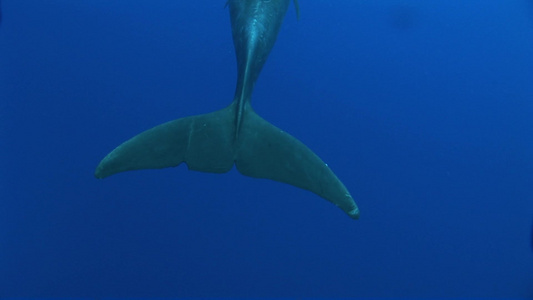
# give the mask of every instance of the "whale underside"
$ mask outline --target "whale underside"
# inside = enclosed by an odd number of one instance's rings
[[[165,123],[143,132],[120,145],[105,157],[96,168],[95,174],[96,178],[103,178],[124,171],[173,167],[185,162],[190,170],[214,173],[226,173],[235,166],[241,174],[252,177],[269,179],[285,183],[308,190],[333,203],[354,219],[359,218],[359,210],[348,190],[327,165],[312,151],[300,141],[261,118],[251,107],[251,96],[254,84],[267,57],[276,39],[278,31],[290,0],[228,0],[238,67],[238,79],[234,99],[229,106],[221,110],[201,115],[185,117]]]

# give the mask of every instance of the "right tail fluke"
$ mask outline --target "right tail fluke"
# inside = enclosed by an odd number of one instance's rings
[[[345,186],[322,160],[304,144],[295,138],[266,121],[258,115],[249,107],[245,116],[239,135],[235,164],[240,173],[251,177],[264,178],[286,183],[310,191],[331,202],[339,207],[352,218],[359,219],[359,210]]]

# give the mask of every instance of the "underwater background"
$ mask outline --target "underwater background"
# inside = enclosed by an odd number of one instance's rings
[[[188,171],[184,164],[176,168],[121,173],[101,181],[93,177],[95,166],[110,150],[137,133],[169,120],[221,109],[232,101],[235,86],[236,66],[228,12],[224,1],[118,0],[2,0],[0,34],[0,297],[212,297],[216,296],[357,297],[533,297],[533,1],[523,0],[357,0],[321,1],[300,0],[301,20],[291,4],[277,41],[256,85],[252,105],[262,117],[301,140],[325,161],[349,189],[362,213],[357,222],[317,195],[279,182],[243,177],[235,169],[224,175]]]

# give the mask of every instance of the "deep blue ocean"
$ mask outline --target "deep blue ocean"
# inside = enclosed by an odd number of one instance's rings
[[[228,10],[224,1],[144,0],[2,0],[0,34],[0,297],[483,297],[533,298],[533,0],[354,0],[322,1],[300,0],[300,21],[291,3],[276,44],[256,84],[252,104],[259,115],[301,140],[325,161],[349,189],[361,211],[361,219],[353,220],[332,204],[307,191],[273,181],[242,176],[234,169],[223,175],[189,171],[186,165],[168,169],[125,172],[102,180],[94,178],[95,167],[109,151],[136,134],[167,121],[220,109],[232,102],[236,78],[236,64]]]

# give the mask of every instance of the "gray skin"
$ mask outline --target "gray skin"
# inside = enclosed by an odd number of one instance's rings
[[[275,42],[284,17],[291,0],[230,0],[226,3],[229,8],[238,68],[238,77],[234,99],[229,106],[221,110],[206,114],[182,118],[162,124],[141,133],[120,145],[105,157],[96,168],[95,174],[96,178],[103,178],[124,171],[173,167],[185,162],[190,170],[214,173],[226,173],[235,165],[240,174],[252,177],[269,179],[289,184],[312,192],[336,205],[353,219],[359,219],[359,210],[345,186],[321,159],[300,141],[261,118],[252,108],[250,100],[255,82]],[[305,213],[305,206],[300,210]]]
[[[245,103],[250,101],[254,85],[265,62],[274,45],[284,17],[291,0],[250,1],[234,0],[229,0],[228,2],[232,27],[232,33],[236,54],[238,70],[238,77],[234,100],[237,102],[238,112],[237,124],[241,123],[242,111]],[[237,125],[237,131],[241,127]]]

